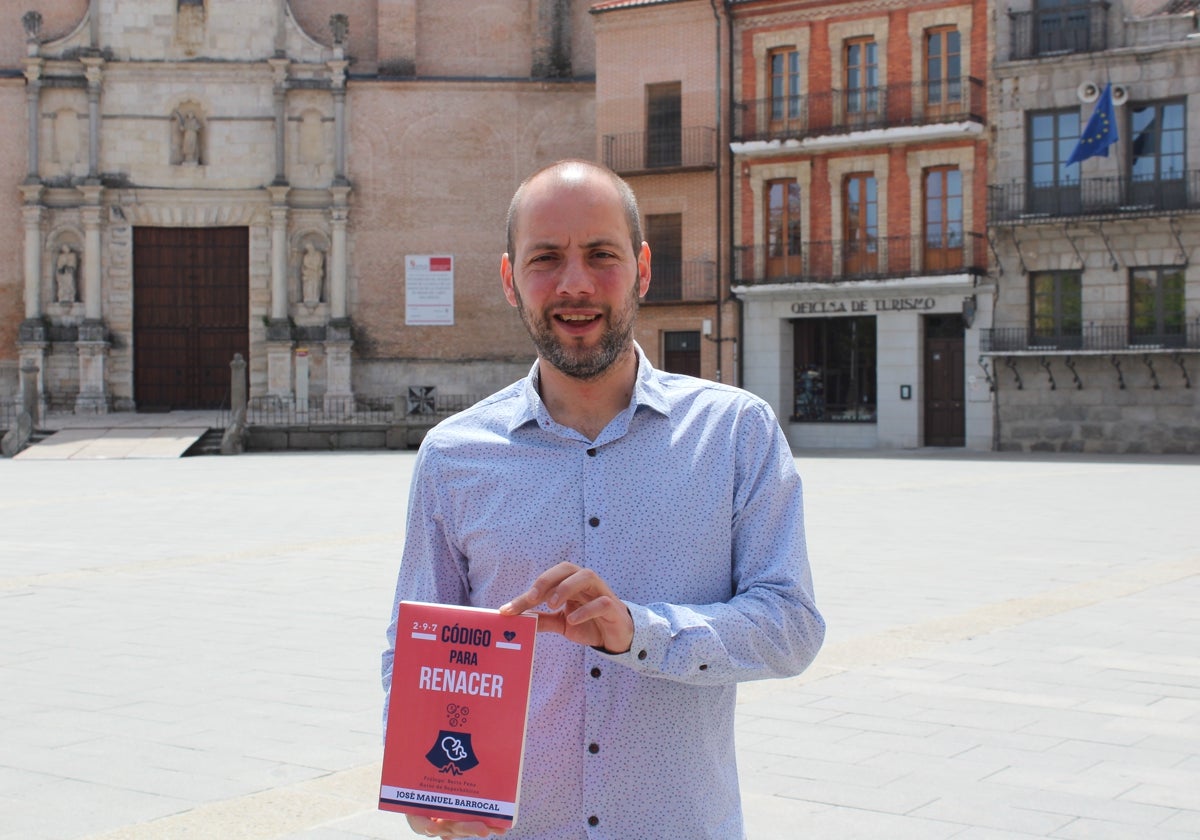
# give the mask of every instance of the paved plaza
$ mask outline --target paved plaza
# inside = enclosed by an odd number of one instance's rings
[[[739,757],[750,840],[1023,840],[1183,840],[1200,836],[1200,458],[1037,457],[926,450],[897,454],[801,453],[796,460],[806,482],[808,534],[819,603],[830,624],[827,645],[810,671],[795,679],[742,685],[739,696]],[[165,459],[0,460],[0,840],[220,840],[410,838],[402,816],[375,811],[381,747],[379,665],[401,541],[413,452],[363,452]],[[672,836],[648,825],[644,840]]]

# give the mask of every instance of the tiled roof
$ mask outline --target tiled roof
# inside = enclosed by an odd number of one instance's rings
[[[681,2],[681,0],[605,0],[605,2],[598,2],[591,5],[590,12],[594,14],[623,9],[661,5],[677,2]]]

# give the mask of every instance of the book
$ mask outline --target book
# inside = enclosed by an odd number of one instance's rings
[[[399,607],[395,650],[378,808],[435,818],[478,821],[497,828],[510,828],[516,820],[537,623],[533,612],[510,617],[488,609],[402,601]]]

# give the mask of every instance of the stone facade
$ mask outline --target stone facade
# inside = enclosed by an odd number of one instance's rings
[[[1105,452],[1200,452],[1200,272],[1192,264],[1200,237],[1200,180],[1191,162],[1200,159],[1200,114],[1192,102],[1200,76],[1200,42],[1194,37],[1193,14],[1136,17],[1128,3],[1087,4],[1083,16],[1063,26],[1028,2],[1012,4],[1012,14],[997,16],[997,55],[991,96],[994,126],[989,217],[997,280],[993,329],[985,336],[981,363],[992,368],[998,405],[997,445],[1000,449]],[[1112,82],[1116,142],[1101,155],[1068,164],[1065,159],[1100,103],[1104,86]],[[1058,41],[1039,40],[1055,23]]]
[[[0,152],[0,179],[10,187],[0,207],[0,246],[17,258],[0,263],[0,396],[20,393],[20,367],[36,367],[43,408],[82,411],[132,410],[146,401],[139,367],[135,232],[141,228],[205,229],[239,227],[248,230],[247,338],[250,397],[292,401],[297,391],[297,354],[303,352],[310,397],[343,402],[402,395],[410,384],[433,385],[448,394],[485,394],[524,374],[534,354],[516,315],[501,299],[498,269],[507,201],[522,176],[561,156],[591,157],[594,147],[594,48],[587,2],[513,0],[481,6],[467,0],[349,0],[342,4],[316,0],[92,0],[30,0],[24,29],[19,15],[0,28],[0,116],[20,130]],[[445,254],[454,257],[452,326],[407,326],[405,255]],[[78,256],[78,292],[60,301],[54,260],[64,246]]]

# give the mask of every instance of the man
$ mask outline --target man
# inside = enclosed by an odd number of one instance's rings
[[[508,250],[500,262],[505,297],[519,312],[539,352],[530,376],[432,429],[417,456],[396,598],[497,608],[508,614],[540,608],[519,816],[508,836],[540,840],[633,839],[729,840],[743,837],[733,738],[736,682],[794,675],[811,663],[824,637],[824,624],[814,605],[805,545],[800,481],[782,431],[766,403],[738,389],[654,370],[631,337],[638,304],[650,285],[650,260],[633,194],[618,176],[589,161],[562,161],[534,174],[519,187],[509,208]],[[408,818],[417,833],[443,837],[488,836],[480,823]],[[383,666],[385,690],[389,689],[397,619],[394,607]]]

